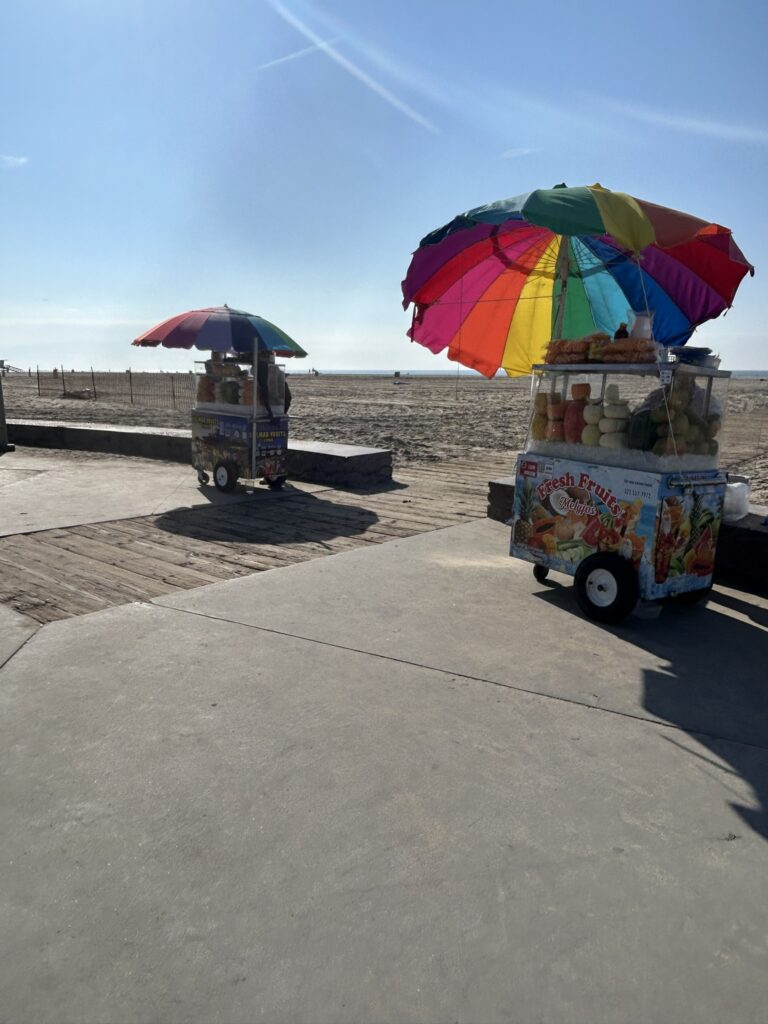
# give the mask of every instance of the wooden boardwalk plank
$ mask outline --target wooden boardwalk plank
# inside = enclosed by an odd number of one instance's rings
[[[485,517],[488,481],[505,472],[498,459],[484,462],[469,458],[410,464],[398,468],[396,485],[386,489],[325,490],[312,494],[296,490],[272,501],[267,493],[258,501],[182,509],[158,515],[76,526],[4,538],[0,558],[0,601],[42,623],[226,580],[443,528]]]

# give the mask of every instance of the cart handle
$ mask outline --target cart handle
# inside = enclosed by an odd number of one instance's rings
[[[720,474],[716,477],[704,480],[694,479],[683,477],[673,477],[668,480],[668,486],[675,488],[692,488],[698,490],[717,488],[727,483],[727,478],[725,474]]]

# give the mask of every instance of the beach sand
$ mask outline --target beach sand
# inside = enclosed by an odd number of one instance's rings
[[[509,474],[525,438],[529,400],[529,379],[458,377],[310,375],[290,373],[289,381],[293,396],[291,432],[296,439],[338,442],[393,449],[396,464],[463,458],[475,454],[498,459],[498,476]],[[3,381],[7,417],[112,424],[184,428],[189,427],[189,408],[150,407],[100,399],[96,401],[37,396],[34,377],[7,378]],[[730,381],[726,427],[722,439],[721,467],[751,477],[753,502],[768,504],[768,379],[735,378]],[[134,375],[135,390],[139,393],[142,374]]]

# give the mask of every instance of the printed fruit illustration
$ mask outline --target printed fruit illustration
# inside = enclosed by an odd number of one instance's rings
[[[714,568],[714,542],[712,530],[707,526],[702,533],[696,545],[686,552],[683,560],[686,572],[693,575],[706,576],[710,575]]]
[[[526,481],[520,496],[520,508],[519,517],[515,523],[514,530],[514,543],[523,545],[527,544],[533,530],[533,513],[536,502],[534,489],[530,481]]]
[[[569,540],[574,537],[575,529],[575,523],[564,517],[559,517],[554,527],[554,533],[558,540]]]
[[[551,555],[557,554],[557,541],[552,533],[547,533],[542,538],[542,546],[545,552]]]
[[[702,494],[695,494],[691,511],[689,518],[690,528],[690,546],[695,547],[698,543],[700,538],[705,530],[713,524],[715,517],[712,511],[705,507]]]
[[[565,489],[568,496],[580,502],[590,502],[590,494],[588,490],[580,487],[569,487]]]
[[[534,530],[535,534],[545,536],[554,530],[554,527],[559,518],[555,516],[549,516],[535,522]]]

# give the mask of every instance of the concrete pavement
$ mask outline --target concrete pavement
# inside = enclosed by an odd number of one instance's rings
[[[528,566],[506,559],[507,529],[478,522],[43,627],[0,670],[3,854],[0,864],[0,1006],[9,1021],[278,1021],[755,1022],[764,1020],[768,923],[766,907],[768,744],[765,722],[768,601],[719,587],[709,609],[667,609],[655,620],[634,619],[622,630],[602,630],[579,616],[568,583],[535,584]]]
[[[41,530],[157,514],[179,508],[242,501],[247,497],[243,488],[232,494],[223,494],[211,486],[201,487],[191,466],[140,459],[87,455],[88,471],[84,472],[78,457],[66,452],[60,456],[48,451],[19,450],[4,456],[0,464],[0,537]],[[320,485],[293,481],[291,486],[307,492],[322,490]]]

